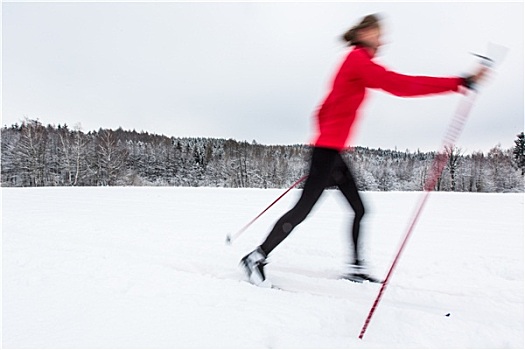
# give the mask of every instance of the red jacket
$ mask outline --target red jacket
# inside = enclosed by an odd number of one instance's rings
[[[451,77],[447,78],[403,75],[388,70],[372,61],[373,56],[363,47],[356,47],[350,52],[337,73],[334,80],[332,89],[321,106],[317,114],[318,133],[314,142],[314,146],[341,150],[345,148],[349,138],[352,127],[358,113],[358,109],[366,95],[366,88],[382,89],[397,96],[405,97],[426,95],[458,90],[464,80],[459,77]]]

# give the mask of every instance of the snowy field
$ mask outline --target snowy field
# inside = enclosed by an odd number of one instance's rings
[[[433,193],[363,340],[357,338],[380,285],[355,283],[338,279],[348,263],[350,214],[338,191],[327,191],[313,213],[271,256],[267,271],[268,277],[283,290],[258,288],[247,283],[238,267],[238,260],[261,242],[276,219],[295,202],[300,190],[292,191],[229,247],[225,245],[225,234],[236,232],[278,196],[283,190],[187,188],[66,188],[2,189],[3,281],[3,314],[2,331],[4,348],[524,348],[524,194],[485,194]],[[385,277],[421,193],[367,193],[363,195],[368,212],[363,229],[366,236],[366,258],[374,275]]]

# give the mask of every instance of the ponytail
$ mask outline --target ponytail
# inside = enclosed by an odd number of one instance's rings
[[[357,41],[356,35],[357,33],[357,29],[354,27],[353,27],[347,31],[342,37],[343,41],[348,43],[348,46],[351,46],[356,45]]]

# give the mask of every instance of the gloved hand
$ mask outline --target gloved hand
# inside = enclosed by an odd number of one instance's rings
[[[484,66],[483,66],[479,68],[479,69],[475,74],[464,77],[463,80],[462,85],[468,89],[474,89],[476,85],[480,83],[486,75],[488,71],[488,67]]]

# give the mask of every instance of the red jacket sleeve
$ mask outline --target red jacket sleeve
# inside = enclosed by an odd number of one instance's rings
[[[386,91],[394,95],[403,97],[418,96],[441,93],[449,91],[457,91],[462,83],[462,78],[458,77],[449,77],[445,78],[441,77],[415,76],[404,75],[388,70],[384,67],[373,62],[369,56],[362,50],[359,61],[359,69],[361,77],[366,87],[381,89]]]

